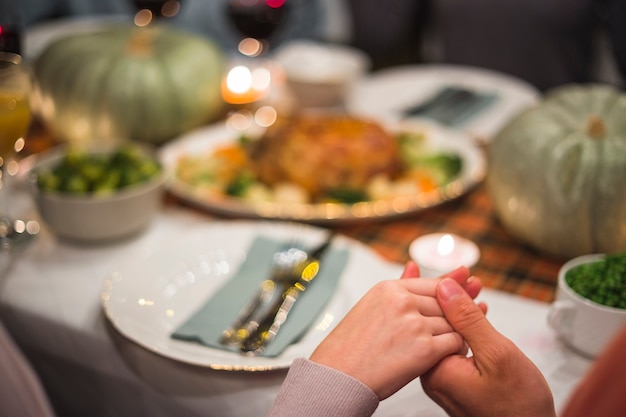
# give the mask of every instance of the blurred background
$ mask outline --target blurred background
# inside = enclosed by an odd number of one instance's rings
[[[542,90],[570,82],[600,81],[623,87],[626,68],[626,2],[619,0],[556,0],[547,4],[542,0],[532,0],[522,3],[497,0],[466,1],[461,3],[429,0],[287,0],[288,12],[280,27],[272,37],[272,48],[276,48],[287,40],[301,38],[348,44],[367,52],[372,59],[374,69],[410,63],[441,63],[477,66],[503,72],[521,78]],[[50,21],[91,16],[131,16],[142,0],[0,0],[0,20],[5,36],[9,29],[23,32]],[[240,37],[226,15],[227,0],[182,0],[179,13],[167,20],[173,25],[210,37],[226,50],[235,50]]]

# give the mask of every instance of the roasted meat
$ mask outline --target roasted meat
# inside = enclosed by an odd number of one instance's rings
[[[325,192],[341,189],[363,189],[373,177],[383,174],[391,179],[400,172],[401,166],[397,142],[394,136],[374,121],[344,114],[320,114],[300,115],[278,121],[255,143],[251,151],[251,155],[256,172],[260,180],[270,185],[275,185],[282,182],[291,182],[299,185],[315,196]]]

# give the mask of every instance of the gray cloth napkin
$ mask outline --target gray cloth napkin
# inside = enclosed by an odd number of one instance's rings
[[[432,97],[421,103],[406,109],[403,112],[405,117],[419,116],[429,118],[451,127],[461,127],[479,114],[493,104],[497,98],[497,94],[492,92],[476,92],[462,87],[452,86],[443,86]]]
[[[244,261],[235,275],[230,279],[196,312],[172,334],[172,338],[200,343],[214,348],[237,351],[236,349],[219,344],[222,332],[235,320],[241,310],[256,293],[260,283],[268,277],[272,266],[272,255],[283,247],[283,243],[259,236],[253,242]],[[343,270],[349,258],[349,251],[344,248],[335,248],[331,246],[322,257],[319,274],[310,286],[300,297],[292,309],[288,319],[274,339],[269,344],[261,356],[272,357],[280,355],[289,345],[295,342],[304,334],[320,315],[325,305],[334,293]]]

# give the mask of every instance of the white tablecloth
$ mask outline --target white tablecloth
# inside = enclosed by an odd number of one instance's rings
[[[44,229],[35,242],[8,265],[9,260],[4,254],[0,266],[0,318],[36,368],[60,416],[66,417],[77,416],[158,416],[212,416],[229,417],[262,416],[270,406],[287,371],[255,372],[239,372],[217,371],[181,363],[155,354],[128,340],[114,329],[103,315],[100,300],[103,282],[107,274],[123,254],[147,240],[161,241],[182,230],[189,230],[202,222],[213,221],[210,217],[176,209],[167,209],[158,217],[147,231],[135,239],[104,247],[77,246],[59,242]],[[497,328],[516,343],[541,368],[553,390],[557,407],[560,409],[591,363],[564,348],[555,338],[545,321],[549,305],[486,289],[480,297],[490,305],[489,317]],[[426,397],[417,380],[379,406],[376,416],[445,416],[444,412]],[[399,276],[401,265],[390,264],[390,275]]]

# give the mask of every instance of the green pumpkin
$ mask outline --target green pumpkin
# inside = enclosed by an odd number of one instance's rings
[[[489,165],[486,184],[501,222],[511,233],[539,249],[560,257],[567,258],[590,253],[610,253],[626,250],[626,95],[610,86],[600,85],[567,85],[549,92],[539,105],[520,114],[508,123],[488,147]]]
[[[164,26],[157,25],[153,27],[118,27],[88,34],[72,35],[54,41],[33,62],[34,82],[33,107],[56,137],[72,143],[86,143],[108,139],[128,139],[160,144],[180,134],[219,117],[225,108],[221,93],[221,82],[225,65],[222,51],[208,39]]]

